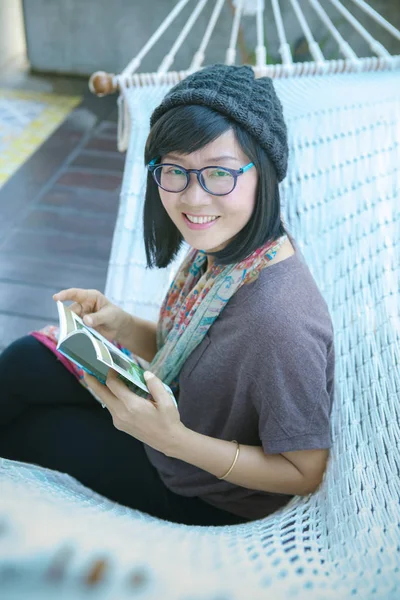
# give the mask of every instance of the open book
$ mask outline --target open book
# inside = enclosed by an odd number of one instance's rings
[[[144,370],[119,349],[94,329],[85,325],[80,317],[61,302],[57,300],[57,306],[59,317],[59,338],[57,346],[57,350],[77,365],[98,379],[101,383],[105,384],[109,368],[114,369],[128,388],[141,397],[147,398],[150,393],[143,376]],[[167,385],[163,384],[164,386],[176,403],[173,393]]]

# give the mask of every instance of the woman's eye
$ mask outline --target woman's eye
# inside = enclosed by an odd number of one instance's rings
[[[183,171],[182,171],[178,169],[172,169],[168,170],[169,175],[170,174],[177,175],[183,175]]]
[[[231,174],[229,172],[220,170],[216,170],[211,173],[212,176],[217,177],[222,177],[231,176]]]

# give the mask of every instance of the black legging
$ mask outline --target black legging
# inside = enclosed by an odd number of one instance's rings
[[[190,525],[220,525],[240,523],[246,521],[229,512],[216,508],[197,498],[180,496],[170,491],[161,480],[156,469],[149,462],[142,443],[126,433],[115,428],[109,410],[103,408],[64,366],[51,351],[32,336],[24,336],[8,346],[0,356],[0,456],[6,458],[35,464],[69,474],[93,490],[119,503],[164,519]]]

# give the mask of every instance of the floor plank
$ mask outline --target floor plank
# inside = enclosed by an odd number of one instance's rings
[[[24,282],[45,287],[55,287],[60,290],[71,287],[93,288],[104,292],[106,277],[104,266],[98,267],[91,265],[70,265],[66,262],[60,269],[60,264],[51,260],[51,257],[43,259],[31,256],[17,256],[12,254],[8,255],[0,253],[0,281],[9,282]]]
[[[42,327],[47,323],[58,322],[56,305],[52,297],[55,292],[70,287],[94,288],[104,292],[114,229],[118,211],[120,186],[122,181],[125,156],[117,152],[116,100],[114,96],[99,100],[87,92],[82,102],[67,118],[64,122],[20,168],[0,190],[0,351],[15,339],[34,329]]]
[[[0,314],[0,329],[1,333],[0,340],[0,352],[15,340],[23,336],[28,334],[32,331],[40,329],[49,323],[57,324],[57,320],[43,319],[31,317]]]

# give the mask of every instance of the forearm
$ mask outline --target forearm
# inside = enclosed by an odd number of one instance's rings
[[[241,444],[239,457],[233,469],[225,481],[251,489],[268,492],[295,495],[306,495],[312,491],[303,474],[288,460],[280,454],[274,454],[266,455],[261,447],[244,445]],[[168,455],[196,466],[218,477],[222,477],[229,469],[234,459],[236,452],[236,444],[197,433],[182,426],[180,435],[175,438],[174,445],[169,451]]]
[[[126,313],[125,323],[122,332],[118,335],[118,340],[122,345],[133,353],[149,362],[152,361],[157,351],[156,340],[156,323]]]

